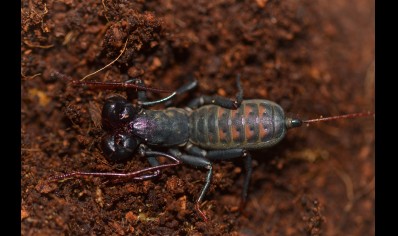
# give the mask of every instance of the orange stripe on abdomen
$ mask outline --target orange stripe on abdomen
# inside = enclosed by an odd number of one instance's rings
[[[259,131],[260,121],[258,103],[246,103],[244,108],[245,124],[245,134],[246,142],[249,143],[254,143],[259,141]]]
[[[231,110],[220,107],[218,107],[218,128],[219,142],[224,144],[232,142],[231,141],[231,133],[230,124],[228,124],[231,118]]]
[[[267,139],[266,138],[269,133],[269,131],[267,125],[265,125],[269,122],[265,122],[269,119],[268,116],[268,112],[266,106],[263,104],[259,104],[259,111],[260,123],[261,123],[259,131],[260,139],[261,140]]]
[[[238,109],[236,110],[232,110],[231,119],[231,131],[232,139],[234,143],[240,143],[244,141],[245,140],[244,127],[242,123],[242,109]]]

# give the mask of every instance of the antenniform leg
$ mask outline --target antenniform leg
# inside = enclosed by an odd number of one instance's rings
[[[190,91],[196,87],[197,87],[198,83],[197,80],[193,79],[187,83],[182,86],[175,91],[176,93],[176,95],[180,95],[189,91]],[[167,106],[171,106],[173,101],[172,100],[168,100],[165,104]]]
[[[138,100],[138,104],[142,106],[151,106],[168,101],[169,100],[175,96],[178,93],[174,92],[170,95],[168,97],[162,98],[158,100],[152,101],[148,101],[145,90],[140,90],[136,92],[137,94]],[[125,83],[135,85],[141,87],[145,87],[145,85],[141,79],[140,79],[134,78],[136,79],[131,79],[125,82]],[[131,91],[132,90],[129,90],[128,89],[127,94],[130,101]]]
[[[134,89],[142,91],[148,91],[162,93],[168,93],[172,92],[170,90],[154,88],[145,86],[142,86],[135,84],[127,82],[106,82],[90,81],[86,81],[72,80],[71,83],[76,86],[86,86],[89,88],[93,89],[114,90],[121,89],[123,90]]]
[[[167,153],[148,150],[145,145],[140,145],[140,149],[139,151],[141,155],[147,157],[163,156],[173,161],[173,163],[159,165],[159,163],[155,162],[151,158],[152,162],[151,165],[157,165],[151,167],[145,168],[141,170],[136,171],[127,173],[101,172],[82,172],[78,171],[50,177],[48,181],[51,182],[59,180],[62,180],[70,178],[78,178],[86,176],[108,177],[122,179],[140,180],[144,180],[155,177],[159,175],[159,173],[157,173],[159,170],[171,167],[181,164],[181,161],[175,157]],[[149,172],[154,172],[151,174],[145,174]]]
[[[160,93],[171,93],[172,91],[165,89],[161,89],[149,87],[144,85],[143,83],[139,85],[134,83],[128,82],[130,81],[134,81],[135,79],[130,80],[125,82],[112,82],[90,81],[86,81],[76,80],[66,75],[59,72],[55,72],[51,75],[55,78],[57,78],[69,80],[70,83],[75,86],[85,86],[91,89],[113,90],[118,90],[116,89],[125,90],[147,91],[148,91]]]
[[[191,90],[197,86],[197,80],[193,80],[182,86],[167,97],[158,100],[152,101],[147,101],[146,92],[144,91],[139,91],[137,92],[138,96],[138,103],[143,106],[150,106],[158,104],[163,103],[167,106],[171,104],[171,99],[177,95],[179,95],[188,91]],[[142,81],[143,80],[137,79],[132,79],[126,82],[127,83],[135,84],[140,87],[144,87],[145,86]]]

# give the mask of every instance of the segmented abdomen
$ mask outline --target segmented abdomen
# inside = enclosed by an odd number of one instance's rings
[[[275,103],[267,100],[256,99],[254,100],[244,100],[238,109],[234,110],[224,108],[214,105],[207,105],[194,110],[190,116],[190,141],[194,144],[205,149],[229,149],[233,148],[256,149],[266,148],[272,146],[281,140],[286,133],[285,120],[283,109]]]

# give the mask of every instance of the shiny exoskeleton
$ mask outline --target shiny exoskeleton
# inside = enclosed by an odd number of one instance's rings
[[[287,129],[290,125],[289,121],[286,123],[283,109],[277,104],[271,101],[260,99],[244,100],[236,110],[224,108],[216,105],[207,105],[194,110],[189,116],[189,124],[190,130],[189,141],[193,144],[205,149],[221,149],[242,148],[247,150],[267,148],[272,146],[279,142],[285,135]]]
[[[271,101],[258,99],[252,100],[244,100],[239,107],[235,110],[225,108],[215,105],[209,105],[203,106],[195,110],[178,108],[168,108],[164,110],[140,110],[128,109],[132,106],[123,97],[114,97],[109,99],[104,107],[104,126],[114,131],[120,127],[126,134],[119,133],[121,140],[125,140],[127,146],[137,146],[138,139],[149,146],[154,147],[158,146],[165,147],[193,145],[207,150],[240,148],[248,150],[255,149],[260,149],[270,147],[282,140],[286,133],[287,128],[291,126],[291,119],[285,119],[282,107]],[[131,156],[113,152],[114,148],[113,143],[109,144],[109,138],[113,140],[115,135],[110,135],[104,141],[104,151],[111,160],[121,160]],[[122,119],[111,122],[107,119],[109,110],[118,106],[124,107],[124,110],[118,114]],[[123,147],[121,150],[126,151]],[[129,149],[133,152],[136,150]]]
[[[204,96],[195,99],[185,108],[170,107],[163,110],[150,110],[143,108],[155,103],[168,102],[175,95],[189,90],[196,86],[196,81],[191,82],[178,90],[172,95],[164,99],[153,102],[147,102],[144,91],[138,92],[139,104],[132,104],[122,97],[116,96],[109,98],[104,105],[102,113],[103,124],[108,133],[104,138],[102,148],[109,160],[120,161],[130,157],[138,150],[142,156],[146,156],[153,167],[162,167],[156,159],[159,154],[172,159],[176,164],[185,163],[197,167],[201,167],[208,170],[205,184],[196,203],[196,207],[202,217],[206,220],[204,213],[200,210],[199,205],[208,189],[212,178],[212,162],[218,160],[227,160],[241,157],[245,157],[245,165],[246,173],[242,197],[243,203],[246,199],[252,170],[251,163],[251,157],[248,150],[259,149],[270,147],[282,140],[288,128],[299,127],[303,123],[299,120],[285,117],[283,109],[277,104],[271,101],[259,99],[247,100],[242,100],[243,93],[238,77],[237,82],[239,91],[236,100],[231,100],[221,97]],[[159,170],[151,174],[138,177],[142,179],[151,178],[159,175]],[[168,152],[153,152],[159,147],[168,148]],[[142,81],[134,80],[130,83],[137,83],[142,86]]]
[[[123,179],[144,180],[158,176],[161,169],[172,167],[184,163],[197,167],[207,169],[207,174],[204,185],[201,190],[195,206],[203,219],[207,219],[205,215],[200,209],[200,204],[209,188],[213,173],[212,161],[229,160],[243,157],[246,172],[242,192],[242,207],[246,200],[252,169],[251,156],[248,150],[262,149],[272,147],[283,139],[288,129],[302,126],[303,123],[310,123],[322,121],[375,115],[373,112],[351,114],[308,120],[293,119],[285,117],[284,110],[277,104],[271,101],[261,99],[243,100],[243,93],[238,76],[237,80],[238,92],[235,100],[214,96],[202,96],[191,101],[186,108],[169,107],[162,110],[151,110],[145,108],[155,104],[164,103],[170,106],[172,97],[190,90],[196,86],[197,82],[193,81],[183,86],[167,97],[156,101],[147,101],[145,91],[168,92],[167,90],[145,87],[141,80],[135,79],[122,83],[90,82],[76,81],[72,83],[80,86],[84,85],[92,88],[107,89],[137,89],[138,103],[134,104],[120,96],[113,96],[106,100],[102,112],[102,118],[103,126],[107,133],[102,140],[102,151],[110,161],[122,161],[132,157],[136,152],[147,158],[152,167],[129,173],[74,172],[50,178],[52,180],[58,180],[71,177],[92,176],[112,177]],[[173,163],[160,164],[157,159],[160,155],[170,159]]]

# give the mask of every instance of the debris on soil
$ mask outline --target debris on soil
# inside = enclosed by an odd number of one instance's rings
[[[374,207],[374,139],[374,121],[371,117],[316,124],[290,131],[285,139],[273,148],[252,153],[254,166],[248,201],[243,211],[238,211],[243,179],[241,161],[230,163],[214,163],[214,179],[202,207],[210,221],[204,223],[195,210],[195,201],[204,182],[205,171],[187,166],[181,166],[163,171],[159,178],[145,181],[117,182],[99,178],[72,179],[50,183],[45,182],[53,175],[75,171],[127,172],[149,167],[147,161],[137,155],[125,163],[109,163],[102,154],[99,144],[103,134],[100,112],[106,98],[113,93],[125,94],[121,91],[92,90],[71,85],[69,80],[55,75],[61,73],[76,80],[109,65],[94,75],[87,77],[85,81],[125,81],[132,77],[141,78],[149,87],[175,89],[194,77],[199,83],[198,89],[175,99],[176,106],[183,107],[189,100],[202,94],[234,97],[236,92],[235,78],[240,74],[245,99],[258,98],[269,99],[281,105],[288,115],[308,118],[374,110],[374,1],[322,1],[300,0],[275,1],[267,0],[245,1],[196,1],[190,0],[144,1],[105,0],[99,1],[59,1],[23,0],[21,7],[21,68],[22,93],[21,114],[21,150],[22,160],[21,213],[22,235],[374,235],[375,226]],[[148,93],[149,99],[154,101],[165,94]]]

